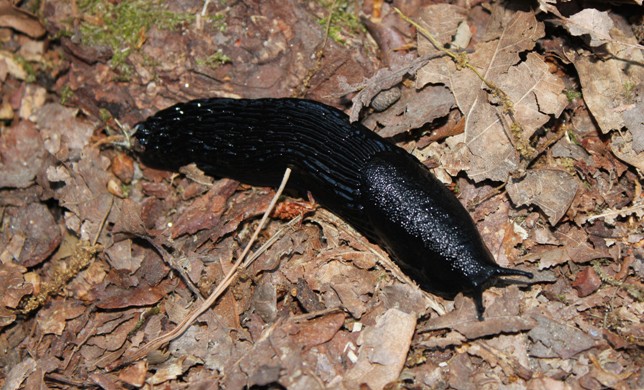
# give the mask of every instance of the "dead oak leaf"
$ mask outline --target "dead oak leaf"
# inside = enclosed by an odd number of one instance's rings
[[[511,286],[503,290],[503,295],[497,298],[493,303],[487,306],[483,322],[476,318],[476,312],[473,301],[460,295],[455,299],[455,306],[459,308],[442,316],[430,319],[422,330],[427,331],[442,329],[455,329],[468,340],[504,333],[516,333],[531,329],[536,324],[532,319],[520,314],[520,303],[521,295],[519,289],[515,286]]]
[[[16,236],[24,237],[21,247],[15,258],[18,263],[26,267],[31,267],[41,263],[47,259],[58,247],[62,240],[61,230],[47,206],[40,203],[30,203],[26,207],[5,209],[7,214],[10,218],[8,228],[0,233],[0,245],[8,243]]]
[[[383,137],[392,137],[410,130],[420,128],[424,125],[438,118],[446,116],[455,104],[453,95],[444,86],[426,86],[419,90],[404,88],[400,99],[387,109],[381,112],[373,113],[362,123],[369,128],[376,128],[378,124],[383,127],[376,132]]]
[[[643,132],[644,126],[642,117],[644,98],[641,85],[644,78],[644,68],[632,64],[643,64],[644,56],[626,21],[620,15],[611,15],[610,17],[618,27],[611,31],[616,41],[607,43],[605,47],[609,55],[604,59],[598,59],[596,54],[581,50],[575,52],[569,51],[565,54],[572,62],[578,74],[581,85],[584,100],[604,135],[614,129],[618,130],[625,126],[630,130],[639,133]]]
[[[293,340],[305,350],[314,346],[322,344],[328,341],[344,326],[345,314],[340,312],[327,315],[307,321],[301,323],[297,323],[292,321],[285,326],[286,331],[293,335]]]
[[[67,320],[77,318],[85,312],[87,308],[83,305],[64,300],[56,300],[49,305],[37,313],[37,324],[43,334],[54,334],[59,336],[62,335],[66,325]]]

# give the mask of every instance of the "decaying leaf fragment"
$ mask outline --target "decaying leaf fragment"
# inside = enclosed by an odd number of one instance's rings
[[[510,181],[507,185],[507,190],[510,197],[515,204],[520,205],[536,205],[546,214],[551,225],[556,225],[570,207],[578,189],[578,184],[576,178],[567,173],[559,170],[539,169],[527,171],[526,175],[523,179],[516,181]]]
[[[603,12],[592,8],[588,8],[572,15],[563,22],[572,35],[577,36],[588,34],[591,38],[590,43],[591,46],[598,46],[609,41],[611,37],[609,33],[611,28],[613,27],[613,22],[607,12]]]
[[[372,389],[383,388],[386,384],[395,380],[399,376],[404,364],[416,324],[416,317],[396,309],[390,309],[378,318],[376,325],[372,328],[365,329],[361,336],[362,342],[356,364],[347,372],[344,382],[347,388],[359,388],[361,384],[365,383]]]
[[[430,83],[446,85],[454,95],[459,108],[465,117],[465,136],[461,153],[456,153],[443,164],[464,169],[472,179],[478,182],[486,179],[505,181],[510,173],[518,167],[518,153],[527,153],[527,141],[533,133],[553,116],[559,116],[567,102],[562,92],[564,85],[559,77],[550,73],[543,59],[537,53],[529,53],[525,62],[521,60],[520,54],[533,48],[536,41],[545,34],[543,24],[530,12],[517,12],[494,8],[491,24],[482,41],[477,43],[472,54],[467,55],[467,62],[473,66],[485,81],[470,69],[457,67],[452,59],[441,58],[431,61],[417,73],[417,88]],[[428,11],[420,16],[427,26],[441,25],[441,19],[446,16],[431,12],[431,7],[427,7]],[[419,52],[422,55],[435,49],[427,45],[426,39],[419,34]],[[457,25],[457,11],[453,9],[453,16],[445,19],[454,21],[448,28],[455,30]],[[496,92],[490,90],[490,85],[495,85],[507,96],[496,96]],[[437,30],[438,36],[452,37]]]

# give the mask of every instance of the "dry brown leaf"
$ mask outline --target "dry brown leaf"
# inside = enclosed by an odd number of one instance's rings
[[[39,130],[45,146],[48,152],[54,155],[61,161],[70,160],[74,161],[80,158],[82,149],[90,143],[90,139],[93,133],[99,127],[99,122],[80,116],[78,108],[69,108],[57,103],[47,103],[35,112],[33,118]]]
[[[613,23],[607,11],[601,11],[591,8],[586,8],[564,20],[564,24],[572,35],[577,36],[588,34],[591,37],[590,45],[594,47],[605,43],[611,40],[610,31],[613,27]]]
[[[146,380],[147,383],[153,386],[161,384],[170,380],[175,379],[194,366],[203,363],[202,361],[190,355],[186,355],[178,358],[179,359],[174,359],[163,364],[158,368],[153,376]]]
[[[19,121],[11,126],[4,128],[0,135],[0,187],[9,187],[24,188],[30,186],[42,168],[46,157],[46,151],[39,133],[31,122],[27,121]]]
[[[519,181],[513,180],[507,184],[507,191],[514,204],[521,206],[531,204],[536,205],[547,215],[549,223],[554,226],[559,222],[569,208],[577,192],[579,185],[575,177],[563,171],[544,169],[527,170],[526,176]]]
[[[7,374],[3,384],[3,389],[14,390],[21,388],[21,385],[29,375],[37,369],[38,365],[37,361],[30,357],[26,357],[23,361],[19,362],[12,367]]]
[[[85,306],[77,303],[73,303],[62,300],[55,300],[45,308],[38,312],[37,317],[39,330],[44,334],[55,334],[59,336],[63,334],[68,320],[76,318],[83,314],[87,310]]]
[[[534,343],[530,350],[530,355],[534,357],[547,358],[558,358],[569,359],[582,352],[594,347],[602,344],[601,337],[592,337],[584,332],[571,325],[559,323],[552,319],[536,313],[533,317],[537,324],[528,334]]]
[[[35,16],[30,14],[23,10],[15,7],[7,0],[0,1],[0,27],[9,27],[21,32],[33,38],[39,38],[43,36],[46,31],[42,24],[38,20]]]
[[[614,133],[611,138],[611,142],[610,146],[612,151],[618,158],[626,163],[635,167],[641,171],[639,172],[644,172],[644,151],[636,152],[632,141],[632,134],[625,132],[621,135],[618,133]]]
[[[402,89],[402,97],[392,105],[385,111],[373,113],[366,118],[362,123],[369,128],[375,128],[377,133],[383,137],[391,137],[410,130],[420,128],[427,123],[447,115],[455,104],[453,96],[444,86],[427,86],[419,90],[406,88]]]
[[[456,154],[453,158],[448,158],[445,165],[460,166],[477,182],[486,179],[505,181],[509,173],[517,168],[518,162],[514,147],[504,126],[512,122],[506,117],[500,120],[502,109],[491,104],[485,85],[476,74],[468,69],[458,70],[452,60],[438,59],[432,61],[418,72],[417,84],[421,86],[430,83],[444,83],[454,95],[459,108],[466,118],[464,143],[467,149],[460,149],[465,155]],[[500,85],[507,79],[510,68],[521,62],[519,54],[534,47],[536,40],[544,36],[544,25],[537,21],[533,13],[505,11],[497,6],[494,10],[491,26],[486,35],[487,39],[476,46],[473,54],[469,55],[469,61],[487,81]],[[538,70],[528,66],[527,70],[535,75],[533,87],[528,90],[528,94],[513,97],[520,100],[516,104],[528,96],[539,101],[539,97],[534,90],[537,85],[537,90],[544,87],[541,81],[545,76],[542,65]],[[555,108],[557,113],[563,109],[551,104],[545,104],[554,100],[550,97],[544,100],[544,108],[538,109]],[[550,96],[553,92],[552,87],[547,87]],[[559,85],[549,81],[546,85]],[[545,117],[541,116],[540,120],[545,122]],[[463,160],[469,160],[467,164],[463,164]]]
[[[353,105],[350,114],[350,121],[353,122],[360,120],[360,113],[363,108],[369,106],[374,98],[382,91],[388,90],[402,82],[407,75],[412,75],[416,74],[417,70],[429,61],[429,57],[422,57],[403,65],[395,66],[390,69],[380,69],[369,79],[358,84],[350,85],[345,78],[340,77],[342,94],[346,94],[356,91],[361,91],[352,99]]]
[[[96,303],[97,307],[104,309],[116,309],[132,307],[153,305],[161,300],[165,295],[165,291],[157,286],[153,287],[142,283],[140,286],[116,292],[100,298]]]
[[[566,53],[573,62],[580,79],[584,100],[589,108],[603,133],[621,129],[628,123],[635,126],[632,130],[640,135],[643,125],[644,97],[641,91],[641,86],[644,79],[644,67],[630,65],[644,63],[644,56],[641,49],[637,47],[637,41],[633,36],[622,17],[618,15],[610,15],[618,28],[612,30],[615,34],[614,38],[621,42],[610,42],[605,46],[610,55],[605,59],[598,59],[594,54],[581,50],[576,53],[570,52]]]
[[[514,104],[516,120],[523,126],[523,139],[527,141],[535,132],[549,120],[551,116],[558,117],[569,102],[563,92],[565,86],[562,79],[550,73],[549,68],[540,55],[530,51],[525,61],[509,69],[506,77],[501,81],[499,86],[506,92]]]
[[[503,290],[503,295],[499,297],[491,304],[487,304],[484,321],[479,321],[476,317],[476,312],[473,301],[469,298],[465,298],[461,295],[455,299],[455,306],[459,308],[441,317],[431,318],[424,327],[423,331],[443,329],[454,329],[470,340],[502,333],[516,333],[531,329],[534,325],[534,320],[520,314],[520,304],[521,294],[516,286],[511,286]]]
[[[390,309],[378,318],[375,325],[364,330],[360,337],[360,347],[356,364],[345,374],[344,383],[347,388],[359,388],[362,384],[366,384],[373,389],[379,389],[398,378],[404,365],[416,324],[416,317],[395,309]]]
[[[173,224],[171,230],[171,235],[173,239],[185,234],[193,234],[200,230],[209,229],[217,225],[222,214],[226,211],[226,207],[228,199],[237,189],[238,183],[232,180],[225,179],[219,181],[213,185],[207,193],[197,199],[185,210],[180,214]]]
[[[325,343],[332,339],[335,335],[342,327],[344,323],[346,315],[341,312],[337,313],[334,313],[299,323],[292,323],[290,324],[292,331],[290,332],[293,336],[296,343],[306,349]]]

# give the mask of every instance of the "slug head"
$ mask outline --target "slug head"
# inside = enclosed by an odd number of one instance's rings
[[[387,153],[378,155],[366,164],[363,170],[363,202],[372,227],[378,237],[394,256],[401,268],[415,280],[424,290],[450,298],[461,292],[474,297],[479,319],[482,319],[484,308],[481,293],[501,276],[512,275],[532,277],[531,273],[501,267],[496,264],[493,257],[485,245],[470,215],[457,198],[416,159],[404,153]]]
[[[167,115],[169,110],[164,110],[138,124],[134,128],[132,150],[137,153],[143,162],[148,166],[160,169],[175,170],[182,166],[191,162],[191,155],[188,143],[190,135],[181,128],[184,127]]]

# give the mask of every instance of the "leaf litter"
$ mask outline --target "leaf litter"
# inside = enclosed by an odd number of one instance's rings
[[[126,21],[94,18],[96,7],[113,7],[104,2],[64,4],[51,0],[34,9],[4,5],[0,14],[3,38],[0,66],[3,94],[0,146],[0,217],[0,382],[5,388],[190,386],[319,388],[396,387],[447,388],[511,387],[639,388],[644,382],[641,369],[642,303],[644,125],[642,103],[642,44],[631,4],[591,6],[579,1],[487,2],[424,5],[375,1],[358,9],[353,2],[266,2],[237,5],[154,2],[154,17],[178,17],[157,23],[142,20],[135,40],[115,60],[115,53],[77,34],[126,31],[115,25]],[[540,271],[532,286],[520,284],[486,290],[486,321],[476,320],[471,299],[459,295],[453,302],[425,294],[407,281],[382,251],[321,209],[291,223],[270,221],[252,250],[258,254],[217,301],[181,334],[129,365],[124,358],[175,328],[220,283],[251,236],[274,193],[223,179],[212,180],[190,166],[177,174],[149,169],[116,147],[106,147],[120,132],[119,123],[133,124],[152,112],[181,100],[214,95],[234,97],[289,96],[300,93],[304,84],[307,96],[348,110],[351,116],[417,155],[454,189],[471,211],[499,264]],[[324,40],[326,21],[337,23],[329,40]],[[361,15],[374,39],[354,24]],[[205,61],[218,53],[228,59]]]

